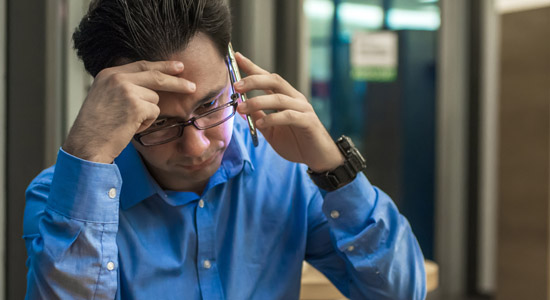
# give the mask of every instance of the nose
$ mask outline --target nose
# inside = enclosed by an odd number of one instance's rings
[[[193,158],[205,158],[201,156],[203,156],[210,145],[210,141],[206,135],[205,130],[200,130],[191,125],[184,128],[182,136],[177,140],[178,151],[186,156]]]

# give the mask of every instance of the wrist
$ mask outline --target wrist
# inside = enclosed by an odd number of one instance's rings
[[[101,154],[105,151],[95,151],[96,147],[92,145],[88,144],[82,144],[76,143],[70,139],[66,139],[68,140],[62,145],[62,149],[67,153],[78,158],[88,161],[93,162],[101,163],[110,164],[114,161],[114,157],[107,155]]]
[[[335,151],[332,151],[332,154],[327,156],[327,159],[324,160],[322,164],[312,165],[308,165],[309,169],[314,172],[317,173],[321,173],[333,170],[340,166],[344,164],[345,160],[345,158],[342,154],[338,149],[334,143],[334,145]]]
[[[308,174],[317,186],[327,191],[333,191],[353,181],[359,172],[366,168],[366,163],[364,159],[349,137],[342,136],[336,141],[336,145],[344,159],[343,163],[335,168],[322,172],[318,172],[312,169],[308,169]]]
[[[50,195],[57,195],[54,197],[49,197],[47,202],[51,207],[55,207],[57,211],[68,217],[93,222],[108,223],[118,222],[118,216],[119,196],[122,185],[122,180],[119,169],[116,165],[108,165],[98,164],[80,159],[67,153],[64,149],[61,149],[58,154],[56,166],[52,181]],[[84,202],[82,195],[86,195]],[[113,189],[115,193],[111,192]]]

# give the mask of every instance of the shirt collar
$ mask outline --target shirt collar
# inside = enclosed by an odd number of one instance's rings
[[[120,195],[121,206],[124,211],[144,200],[156,194],[167,202],[172,205],[181,205],[198,198],[195,193],[181,192],[170,192],[167,194],[150,174],[147,169],[135,147],[130,143],[115,160],[115,163],[118,167],[122,177],[123,183]],[[222,183],[236,176],[241,172],[250,173],[254,171],[254,167],[249,154],[253,147],[249,138],[244,134],[248,134],[247,127],[243,129],[243,121],[238,116],[235,119],[231,142],[226,150],[220,167],[210,179],[205,190],[205,192],[214,186]]]
[[[123,182],[120,195],[121,206],[124,211],[143,200],[148,198],[162,190],[156,182],[151,176],[137,151],[131,143],[130,143],[115,160],[115,164],[118,166]]]

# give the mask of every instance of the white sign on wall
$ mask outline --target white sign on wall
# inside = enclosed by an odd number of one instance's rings
[[[358,32],[354,34],[350,50],[350,55],[352,70],[351,75],[354,80],[377,81],[392,81],[396,79],[397,75],[398,51],[398,40],[396,32],[386,31],[378,32]]]

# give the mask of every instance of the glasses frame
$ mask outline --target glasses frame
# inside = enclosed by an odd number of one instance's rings
[[[192,125],[199,130],[204,130],[212,128],[217,126],[225,122],[231,118],[236,114],[236,110],[240,99],[240,94],[235,92],[234,86],[234,82],[231,76],[232,76],[230,67],[226,64],[228,69],[231,85],[232,93],[230,97],[233,100],[219,107],[213,109],[197,116],[191,118],[185,121],[178,122],[174,124],[168,126],[145,132],[135,134],[133,138],[140,144],[147,147],[151,146],[155,146],[168,143],[177,139],[181,137],[183,133],[185,127]],[[142,138],[147,135],[156,132],[173,128],[179,126],[177,135],[173,137],[163,141],[151,144],[142,142]],[[200,126],[196,124],[196,120],[207,116],[211,114],[227,108],[233,105],[233,112],[228,116],[222,120],[208,126]]]

